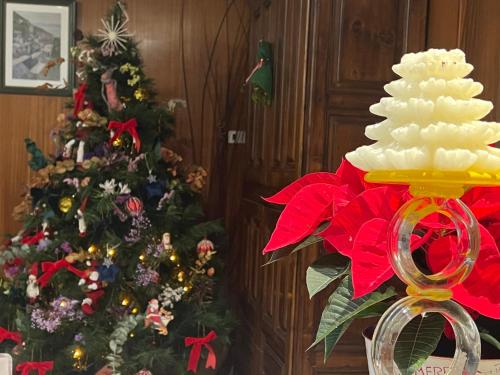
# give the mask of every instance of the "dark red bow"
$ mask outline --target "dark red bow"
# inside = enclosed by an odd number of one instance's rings
[[[9,331],[2,327],[0,327],[0,343],[4,342],[6,340],[11,340],[19,344],[22,342],[22,336],[20,332],[15,332]]]
[[[85,276],[84,272],[79,270],[74,267],[65,259],[60,260],[55,262],[42,262],[41,266],[43,274],[38,278],[38,282],[41,287],[45,287],[51,279],[58,271],[62,269],[66,269],[69,271],[82,278]]]
[[[38,242],[45,238],[44,231],[42,230],[33,235],[34,236],[24,236],[21,241],[22,244],[29,245],[33,245],[38,244]]]
[[[79,113],[80,112],[84,109],[85,103],[85,96],[88,85],[85,83],[81,83],[83,84],[80,84],[78,89],[74,94],[74,108],[73,117],[77,117]]]
[[[132,137],[135,148],[138,153],[141,147],[141,141],[138,134],[137,129],[137,122],[135,118],[134,118],[125,122],[111,121],[108,126],[108,129],[114,132],[114,136],[110,139],[109,144],[111,144],[117,139],[124,133],[129,133]]]
[[[187,347],[192,345],[193,346],[191,350],[188,365],[188,371],[197,372],[198,364],[200,358],[202,347],[205,346],[208,351],[208,356],[206,362],[206,368],[216,369],[216,356],[215,352],[213,348],[209,343],[217,338],[215,331],[211,331],[207,336],[201,338],[189,337],[185,337],[185,346]]]
[[[35,371],[40,375],[45,375],[47,371],[49,371],[53,370],[53,366],[54,362],[52,361],[47,361],[45,362],[25,362],[16,366],[16,372],[21,372],[21,375],[29,375],[31,371]]]

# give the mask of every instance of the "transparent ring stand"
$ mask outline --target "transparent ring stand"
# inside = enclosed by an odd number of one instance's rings
[[[452,294],[450,289],[462,282],[470,273],[478,256],[480,238],[477,220],[468,208],[458,199],[450,199],[435,197],[415,197],[404,205],[396,214],[389,228],[389,257],[393,268],[398,277],[408,285],[407,291],[410,296],[399,301],[385,312],[376,328],[373,339],[372,355],[375,373],[381,375],[400,374],[394,362],[394,350],[399,335],[405,326],[415,317],[431,312],[440,313],[450,322],[456,337],[456,348],[453,363],[446,375],[474,375],[479,364],[481,350],[479,333],[474,322],[465,309],[451,300]],[[413,260],[410,248],[410,239],[416,225],[424,218],[433,213],[438,213],[449,218],[455,227],[457,238],[457,251],[452,254],[449,264],[441,271],[432,275],[426,275],[419,270]]]

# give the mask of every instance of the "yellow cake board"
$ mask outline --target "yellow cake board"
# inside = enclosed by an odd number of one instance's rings
[[[468,188],[476,186],[500,186],[500,170],[495,172],[459,171],[418,170],[417,170],[377,170],[368,172],[365,176],[365,181],[373,183],[394,184],[409,185],[411,194],[415,196],[421,196],[451,198],[460,198]]]

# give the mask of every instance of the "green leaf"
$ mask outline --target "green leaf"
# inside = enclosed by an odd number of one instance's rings
[[[324,256],[307,268],[306,281],[310,299],[312,297],[324,289],[334,281],[345,275],[349,272],[350,264],[345,262],[346,258],[334,253]]]
[[[391,287],[383,292],[374,292],[368,295],[352,300],[353,294],[351,275],[343,279],[339,286],[332,294],[329,298],[326,306],[322,314],[315,341],[309,349],[316,345],[337,328],[349,320],[354,318],[365,310],[397,294],[394,288]]]
[[[480,337],[486,342],[492,345],[499,350],[500,350],[500,341],[486,331],[484,331],[480,333]]]
[[[292,253],[291,251],[292,254],[301,250],[309,246],[319,242],[323,241],[323,238],[320,237],[315,235],[310,235],[312,236],[309,236],[298,245],[297,246],[293,248]]]
[[[425,317],[418,317],[412,320],[403,330],[400,335],[396,344],[394,356],[395,361],[399,368],[402,375],[412,375],[416,370],[422,366],[427,359],[434,351],[438,344],[444,329],[444,317],[437,313],[425,314]]]
[[[271,264],[287,256],[295,253],[309,246],[322,241],[324,239],[316,235],[322,231],[327,227],[329,223],[325,222],[327,223],[323,223],[316,229],[315,234],[307,237],[295,247],[293,249],[289,246],[279,249],[273,252],[267,262],[263,264],[263,267]]]
[[[326,336],[324,342],[324,361],[325,363],[335,347],[338,342],[350,326],[355,319],[350,319],[339,326]]]
[[[338,327],[327,336],[324,341],[325,350],[324,355],[324,362],[326,363],[327,359],[331,354],[334,348],[340,339],[347,330],[351,324],[355,319],[367,318],[378,317],[382,315],[387,309],[390,305],[386,303],[378,303],[362,311],[353,318],[347,321]]]

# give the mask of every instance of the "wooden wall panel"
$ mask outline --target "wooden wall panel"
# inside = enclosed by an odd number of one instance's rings
[[[490,100],[494,103],[495,107],[486,119],[499,121],[500,117],[500,51],[498,47],[500,43],[500,24],[497,16],[500,11],[500,2],[493,0],[430,0],[429,9],[428,48],[461,48],[466,54],[467,61],[476,67],[470,76],[484,85],[484,92],[478,97]]]
[[[234,217],[237,221],[234,225],[233,248],[242,247],[245,254],[235,252],[228,268],[233,270],[234,292],[241,315],[242,327],[239,335],[246,338],[253,346],[249,352],[242,352],[239,348],[235,348],[236,367],[235,372],[240,375],[268,374],[289,374],[293,371],[292,360],[296,320],[295,313],[297,274],[297,258],[292,256],[270,266],[261,267],[265,260],[260,253],[269,237],[279,214],[278,210],[262,201],[261,196],[266,196],[298,177],[301,173],[303,151],[302,147],[306,72],[309,0],[250,0],[252,19],[249,38],[249,72],[256,62],[255,57],[259,40],[264,39],[272,43],[274,58],[273,68],[275,88],[274,99],[271,107],[248,103],[247,142],[229,179],[229,192],[233,189],[232,181],[242,180],[240,195],[231,205],[238,205],[238,200],[242,202]],[[256,273],[252,275],[237,275],[243,271]],[[257,239],[248,225],[257,229]]]
[[[131,22],[129,27],[139,42],[144,59],[146,73],[155,80],[161,104],[172,98],[188,98],[189,108],[179,110],[176,142],[174,147],[181,152],[188,162],[193,161],[205,167],[212,176],[223,172],[215,163],[224,147],[230,109],[236,106],[237,100],[227,101],[230,96],[244,102],[245,96],[239,92],[247,71],[241,68],[247,63],[247,45],[248,11],[244,0],[127,0]],[[55,125],[55,118],[62,110],[65,99],[39,96],[0,95],[0,122],[3,126],[0,142],[4,156],[0,163],[0,234],[14,230],[19,227],[11,218],[11,213],[28,178],[27,156],[24,150],[23,137],[30,136],[46,151],[51,151],[49,132]],[[86,33],[94,32],[101,26],[100,20],[114,0],[78,0],[77,15],[77,27]],[[224,180],[212,178],[209,182],[211,190],[220,191]],[[213,208],[221,202],[213,199],[211,208],[214,214],[222,214]],[[192,140],[189,122],[193,126],[194,141]],[[184,60],[180,52],[184,45]],[[196,158],[192,157],[194,149],[197,153]],[[187,84],[183,84],[185,72]],[[214,55],[211,64],[209,55]]]
[[[404,53],[425,49],[427,10],[427,0],[312,0],[309,43],[311,51],[308,69],[309,95],[306,105],[306,130],[304,134],[304,171],[336,170],[345,153],[369,141],[364,135],[364,127],[382,120],[369,113],[368,107],[384,96],[383,85],[396,77],[390,67],[399,61]],[[306,308],[298,301],[296,316],[301,325],[297,327],[298,335],[294,346],[296,374],[367,374],[367,366],[363,339],[360,333],[364,327],[374,322],[364,321],[356,322],[341,340],[332,357],[324,365],[323,360],[323,349],[320,345],[303,358],[298,356],[306,350],[313,338],[317,324],[326,300],[326,294],[317,298]],[[300,252],[299,263],[298,297],[299,301],[307,301],[307,294],[303,274],[310,263],[318,257],[318,251]]]

